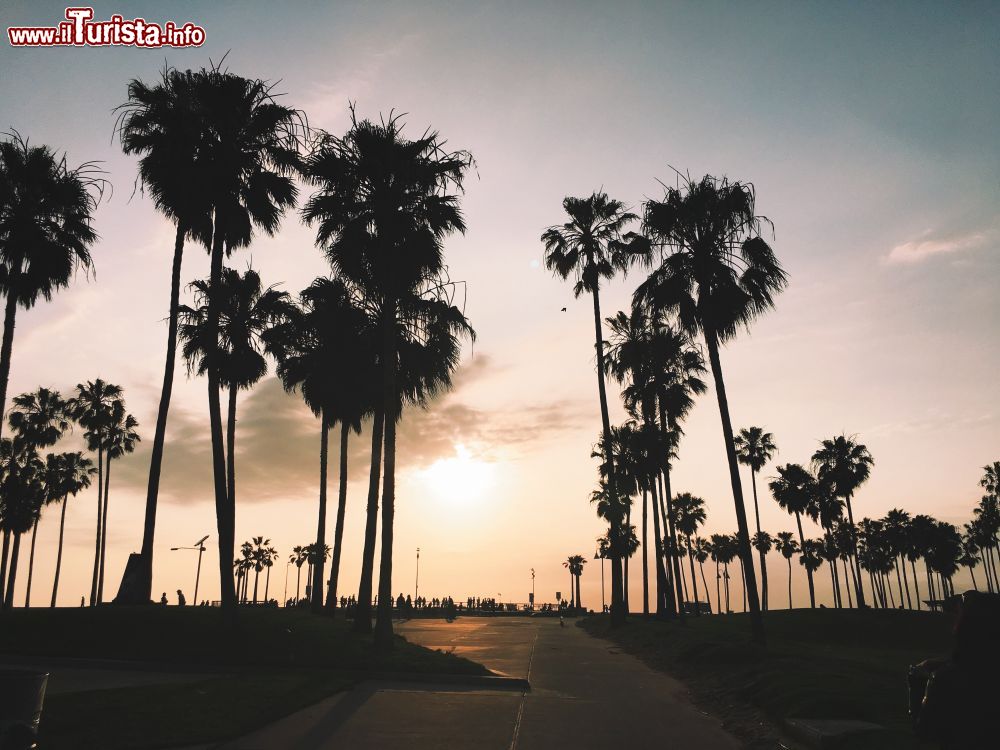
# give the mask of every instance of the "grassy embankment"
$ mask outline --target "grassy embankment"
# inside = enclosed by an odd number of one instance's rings
[[[948,615],[894,610],[804,610],[766,612],[767,648],[762,650],[749,643],[750,623],[745,615],[687,617],[687,625],[632,619],[627,626],[612,632],[606,617],[589,618],[580,624],[592,634],[607,638],[661,670],[676,676],[688,685],[696,701],[725,720],[749,709],[780,725],[787,718],[829,718],[866,720],[877,723],[889,730],[878,737],[854,740],[844,747],[887,750],[925,747],[912,738],[907,717],[906,678],[908,666],[931,656],[947,653],[952,622]]]
[[[484,667],[462,658],[414,645],[399,637],[391,653],[375,651],[370,637],[354,636],[343,618],[316,617],[304,611],[263,608],[240,610],[235,628],[217,608],[152,607],[13,610],[0,615],[0,654],[29,657],[120,660],[147,664],[149,673],[166,670],[207,674],[191,682],[52,693],[46,699],[41,728],[43,746],[57,750],[100,747],[104,750],[167,747],[226,739],[246,733],[350,686],[368,673],[488,674]],[[59,680],[59,668],[53,668],[53,688]]]

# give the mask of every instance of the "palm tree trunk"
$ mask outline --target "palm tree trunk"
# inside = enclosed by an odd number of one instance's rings
[[[24,608],[30,608],[30,598],[33,575],[33,565],[35,549],[38,523],[39,519],[37,517],[33,524],[29,557],[29,566],[25,597],[25,601]]]
[[[662,473],[664,481],[664,494],[666,501],[666,508],[663,512],[666,525],[671,543],[671,559],[670,564],[672,572],[674,587],[676,594],[678,619],[684,622],[684,596],[682,575],[678,557],[676,553],[678,549],[673,519],[672,495],[671,491],[669,466],[666,466]]]
[[[833,601],[835,608],[841,608],[838,585],[837,584],[837,577],[835,561],[828,561],[828,568],[830,572]]]
[[[235,509],[235,452],[237,400],[238,389],[235,384],[230,384],[228,391],[227,419],[226,428],[226,487],[229,506]]]
[[[9,529],[4,529],[3,533],[2,556],[0,556],[0,606],[4,602],[5,596],[9,554],[11,533]]]
[[[143,530],[143,537],[136,577],[128,582],[124,581],[115,600],[121,603],[138,604],[147,602],[151,599],[152,570],[159,483],[161,471],[167,421],[172,392],[177,334],[182,262],[186,230],[182,224],[177,223],[172,264],[166,357],[150,461]]]
[[[657,483],[654,477],[650,485],[651,500],[653,513],[653,526],[654,538],[656,586],[656,615],[660,617],[664,616],[673,618],[674,614],[673,605],[669,606],[667,597],[670,590],[667,584],[663,562],[664,554],[660,522],[660,515],[658,506]],[[673,599],[671,594],[669,601]]]
[[[265,592],[264,601],[266,604],[269,600],[269,581],[271,565],[267,565],[265,584]]]
[[[583,609],[581,594],[581,590],[580,583],[582,574],[578,574],[575,576],[576,590],[576,604],[578,611]]]
[[[726,611],[727,615],[731,613],[730,590],[730,578],[728,572],[728,561],[724,565],[724,577],[725,591]]]
[[[689,562],[692,589],[695,606],[695,615],[700,617],[700,607],[698,603],[698,592],[694,567],[694,560],[691,541],[691,537],[687,536],[686,538]]]
[[[229,502],[226,478],[226,466],[220,396],[220,378],[218,358],[219,299],[218,290],[221,282],[225,234],[216,211],[213,243],[211,256],[206,334],[209,358],[207,373],[210,429],[215,502],[217,521],[220,574],[220,598],[223,609],[233,610],[236,603],[236,592],[230,569],[231,562],[234,558],[235,536],[235,509]]]
[[[765,639],[764,629],[753,566],[748,529],[730,416],[723,378],[717,340],[714,331],[706,329],[705,336],[716,388],[725,445],[728,461],[739,535],[741,557],[746,567],[746,583],[748,591],[753,640],[763,646]]]
[[[628,550],[626,547],[623,559],[623,588],[624,594],[623,601],[625,612],[630,613],[630,607],[629,594],[630,590],[629,581],[629,559]],[[631,529],[631,505],[626,506],[626,518],[623,545],[627,545],[629,532]]]
[[[842,564],[844,575],[844,579],[845,583],[844,588],[846,589],[848,598],[848,607],[853,608],[852,596],[851,593],[850,576],[848,570],[848,564],[846,559],[842,559]]]
[[[112,460],[109,454],[106,462],[103,507],[103,515],[101,525],[101,538],[100,561],[98,580],[97,599],[98,604],[103,603],[103,592],[105,564],[108,510],[110,478]]]
[[[747,609],[747,587],[744,561],[742,557],[738,557],[741,571],[741,584],[743,603],[743,612],[746,613]]]
[[[256,604],[258,599],[259,571],[255,565],[255,579],[252,604]]]
[[[906,594],[907,606],[909,609],[913,609],[910,593],[907,570],[906,569],[905,558],[902,554],[897,556],[898,563],[902,568],[902,576]]]
[[[380,599],[376,610],[375,643],[381,649],[391,649],[394,643],[392,621],[392,563],[394,523],[396,429],[399,417],[397,383],[396,309],[395,300],[389,300],[383,312],[382,331],[383,342],[382,357],[383,408],[386,415],[382,497],[382,524],[378,594]]]
[[[599,290],[595,287],[592,293],[595,329],[595,344],[598,384],[608,488],[613,502],[617,505],[617,497],[612,449],[610,419],[605,383],[602,320],[600,310]],[[626,616],[623,593],[622,551],[622,539],[621,518],[617,508],[611,508],[610,519],[610,528],[611,598],[610,621],[613,628],[625,623]]]
[[[643,601],[643,614],[649,616],[649,592],[648,569],[648,556],[647,533],[648,521],[647,517],[648,507],[648,490],[644,488],[642,492],[642,537],[641,541],[642,553],[642,579]]]
[[[789,610],[793,610],[792,601],[792,574],[791,559],[790,557],[786,559],[788,567],[788,590]]]
[[[894,564],[897,580],[897,585],[899,597],[900,605],[902,606],[904,600],[903,595],[902,577],[899,568],[898,559]]]
[[[722,614],[721,601],[721,580],[720,565],[717,558],[716,563],[717,601],[717,613]]]
[[[709,607],[709,613],[711,613],[710,598],[710,591],[705,578],[704,570],[703,566],[703,562],[699,558],[699,569],[703,583],[703,587],[706,595],[706,602]]]
[[[339,572],[342,550],[342,542],[346,508],[348,473],[348,448],[350,425],[349,421],[343,421],[341,425],[341,435],[338,498],[338,507],[335,528],[335,532],[330,575],[326,603],[326,608],[331,611],[336,609]]]
[[[60,527],[57,551],[57,556],[50,607],[56,607],[57,595],[61,566],[61,561],[63,548],[65,519],[68,496],[64,496],[62,500],[62,505],[60,517]]]
[[[2,429],[5,419],[6,396],[9,379],[16,314],[18,305],[17,300],[20,275],[19,270],[10,274],[8,278],[3,332],[0,347],[0,436],[2,436]],[[11,258],[8,267],[20,270],[21,262],[20,258]]]
[[[816,608],[814,581],[812,572],[807,566],[806,569],[810,600],[810,605],[812,609]],[[796,512],[795,515],[800,542],[800,546],[804,551],[805,543],[800,513]]]
[[[974,573],[974,568],[970,564],[969,569],[972,581],[975,591],[979,591],[978,587]]]
[[[9,572],[7,580],[7,587],[4,599],[3,606],[8,609],[12,608],[14,596],[20,544],[21,534],[18,532],[14,532],[9,567]]]
[[[851,501],[851,493],[848,493],[845,499],[847,507],[851,534],[850,538],[851,548],[851,555],[856,574],[855,582],[856,590],[856,597],[859,609],[864,609],[866,606],[861,578],[861,569],[857,554],[857,550],[856,527],[853,518],[853,513]]]
[[[296,604],[301,600],[301,565],[297,565],[296,593]]]
[[[381,409],[377,408],[373,417],[372,428],[371,460],[369,490],[367,502],[367,515],[361,574],[358,597],[353,627],[355,632],[366,633],[371,632],[372,591],[378,512],[379,487],[382,459],[383,435],[385,419]]]
[[[328,430],[327,411],[324,404],[320,414],[321,428],[319,503],[316,540],[317,558],[313,567],[313,572],[311,598],[311,608],[314,613],[322,612],[324,603],[323,588],[323,576],[325,560],[325,538],[327,507],[328,442]]]
[[[763,550],[758,550],[759,554],[761,574],[761,594],[760,598],[762,611],[767,611],[768,589],[765,554]],[[756,471],[751,469],[752,487],[755,515],[756,529],[758,536],[761,532],[759,515],[758,498],[756,487]]]
[[[919,585],[919,581],[915,567],[915,560],[910,559],[911,571],[913,575],[914,581],[915,595],[918,611],[922,610],[922,603],[920,598]]]
[[[95,553],[90,596],[89,602],[91,606],[95,606],[97,602],[97,592],[101,550],[103,507],[104,472],[103,453],[103,435],[98,430],[98,482],[97,505],[97,515],[95,539]]]

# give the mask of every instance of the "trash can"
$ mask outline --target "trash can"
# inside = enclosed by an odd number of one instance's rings
[[[6,750],[7,746],[31,747],[23,743],[29,729],[31,736],[37,735],[49,673],[24,670],[0,670],[0,750]]]

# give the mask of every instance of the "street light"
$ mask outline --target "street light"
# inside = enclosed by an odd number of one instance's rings
[[[200,578],[200,570],[202,555],[205,550],[204,543],[210,536],[206,535],[192,546],[190,547],[172,547],[170,551],[176,551],[186,549],[199,550],[193,601],[196,606],[198,602],[198,590]]]
[[[532,589],[531,596],[531,609],[534,610],[535,596],[535,572],[534,568],[531,568]]]
[[[414,604],[416,604],[416,599],[418,598],[419,584],[419,569],[420,549],[419,546],[416,550],[416,576],[415,583]]]
[[[605,611],[605,589],[604,566],[604,562],[605,556],[600,553],[599,549],[595,554],[594,559],[600,559],[601,563],[602,579],[601,577],[602,585],[602,612]]]

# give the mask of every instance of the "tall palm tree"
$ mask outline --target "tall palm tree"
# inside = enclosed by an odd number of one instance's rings
[[[301,306],[286,311],[284,319],[265,334],[268,349],[278,360],[278,375],[285,389],[290,392],[300,389],[305,402],[320,421],[320,472],[319,505],[316,545],[326,544],[328,429],[337,422],[341,423],[340,492],[330,584],[327,599],[331,607],[335,598],[341,553],[346,496],[348,439],[350,431],[360,432],[360,420],[373,410],[374,392],[370,385],[377,374],[375,362],[375,341],[366,313],[358,306],[353,290],[340,279],[318,278],[301,295]],[[323,560],[312,569],[311,598],[313,612],[320,612],[324,608],[323,585]]]
[[[909,544],[909,534],[910,514],[904,510],[898,509],[892,509],[886,515],[884,519],[885,530],[887,535],[887,543],[892,552],[895,563],[900,600],[902,603],[905,583],[905,591],[908,608],[912,609],[912,600],[910,596],[909,585],[905,562],[905,557]]]
[[[564,224],[548,227],[540,237],[545,247],[545,265],[562,279],[575,278],[574,297],[590,292],[593,300],[598,389],[603,433],[606,448],[605,463],[612,467],[610,418],[605,384],[604,349],[600,300],[600,281],[612,279],[619,273],[625,273],[637,258],[622,240],[627,226],[638,217],[626,210],[624,204],[599,191],[586,198],[566,197],[562,205],[569,218]],[[625,617],[622,562],[619,540],[624,522],[624,509],[617,509],[610,515],[611,565],[611,621],[613,625],[623,624]],[[614,469],[609,467],[612,497],[617,496],[614,486]]]
[[[812,581],[814,574],[822,564],[823,560],[822,554],[824,546],[821,541],[813,539],[806,539],[800,546],[799,553],[800,551],[799,563],[806,569],[809,580]],[[812,607],[815,608],[814,597],[812,599]]]
[[[571,580],[575,582],[575,608],[582,610],[583,608],[581,594],[580,580],[583,572],[583,567],[587,561],[585,557],[581,555],[571,555],[564,564],[571,574]]]
[[[367,521],[355,630],[371,630],[371,600],[378,505],[379,463],[385,463],[382,479],[382,533],[376,638],[381,648],[392,647],[391,581],[395,499],[396,428],[403,402],[450,386],[450,373],[457,364],[457,336],[472,333],[462,313],[451,304],[452,285],[443,262],[443,241],[448,235],[466,230],[458,199],[464,177],[473,160],[467,151],[449,151],[436,131],[427,131],[414,141],[404,137],[402,119],[394,114],[379,122],[357,120],[352,109],[352,124],[345,137],[325,137],[306,163],[306,176],[318,188],[303,210],[304,219],[317,225],[317,244],[323,248],[336,273],[362,292],[362,306],[378,327],[381,386],[380,404],[374,416]],[[414,378],[406,385],[402,351],[409,346],[425,353],[424,364],[436,370],[434,378]],[[413,361],[413,372],[422,369]]]
[[[116,128],[124,154],[138,155],[138,185],[150,195],[157,210],[175,224],[175,236],[172,260],[165,365],[150,461],[140,562],[132,588],[125,580],[116,601],[135,604],[150,601],[157,503],[165,436],[174,376],[182,264],[185,241],[189,239],[210,247],[212,235],[212,212],[200,161],[203,130],[198,111],[196,73],[165,67],[156,83],[148,84],[138,79],[129,81],[126,102],[119,106]]]
[[[775,467],[778,475],[769,482],[769,488],[774,498],[781,508],[795,517],[798,531],[800,548],[804,550],[806,540],[804,536],[801,519],[802,514],[807,513],[815,493],[816,478],[801,464],[791,464]],[[811,608],[816,608],[814,583],[812,573],[815,569],[803,563],[807,573]]]
[[[107,423],[103,431],[104,451],[106,459],[104,476],[103,507],[101,526],[100,560],[98,577],[97,604],[103,603],[103,590],[105,565],[109,493],[112,461],[134,452],[136,445],[141,439],[137,431],[138,421],[130,414],[126,413],[123,399],[117,399],[112,403]],[[89,430],[84,435],[90,450],[95,450],[97,440],[102,439],[97,431]]]
[[[189,373],[206,374],[209,369],[211,342],[208,332],[209,294],[217,294],[218,322],[217,348],[219,385],[228,390],[226,445],[226,482],[229,506],[235,508],[235,454],[237,398],[239,390],[249,390],[267,374],[267,361],[263,355],[265,333],[288,313],[291,307],[288,295],[272,286],[265,289],[257,272],[250,268],[242,275],[236,269],[224,268],[217,287],[211,292],[209,280],[197,280],[190,285],[195,291],[196,307],[181,306],[179,314],[181,321],[179,333]]]
[[[711,545],[709,541],[697,536],[694,542],[694,555],[699,565],[699,570],[706,597],[706,603],[709,609],[709,613],[712,612],[709,589],[705,576],[703,567],[704,563],[711,555]]]
[[[292,548],[292,552],[289,558],[289,563],[293,564],[297,567],[296,588],[296,595],[295,600],[297,604],[301,599],[301,570],[302,566],[307,560],[307,554],[303,545],[297,545]]]
[[[789,609],[792,610],[792,578],[791,559],[799,551],[799,545],[794,538],[792,532],[783,531],[776,534],[775,544],[776,548],[786,560],[788,567],[788,587]]]
[[[761,564],[762,590],[762,606],[766,612],[767,606],[767,574],[766,559],[767,553],[774,547],[774,538],[766,531],[758,531],[751,537],[751,545],[758,551]]]
[[[698,529],[706,521],[705,501],[701,498],[688,493],[679,493],[673,497],[673,507],[675,515],[674,524],[678,532],[684,536],[686,543],[692,586],[693,597],[695,604],[695,615],[700,616],[700,609],[697,584],[694,568],[695,556],[692,539]],[[706,598],[708,598],[708,591],[706,590]]]
[[[67,405],[58,392],[45,388],[39,388],[35,391],[14,397],[11,411],[8,415],[8,421],[13,432],[21,441],[29,451],[37,451],[54,445],[70,426],[67,414]],[[30,598],[33,576],[33,566],[38,524],[41,508],[58,498],[46,487],[46,496],[33,525],[30,547],[28,575],[25,596],[25,607],[30,607]],[[42,477],[43,484],[46,477]]]
[[[44,482],[45,465],[31,445],[18,436],[11,439],[0,439],[0,526],[13,537],[3,603],[4,608],[12,608],[18,565],[21,536],[34,526],[46,498]]]
[[[824,532],[824,557],[830,564],[831,573],[834,583],[835,602],[837,606],[841,607],[841,599],[839,589],[839,576],[836,565],[839,554],[839,550],[833,537],[836,526],[842,519],[844,505],[834,486],[829,480],[819,479],[812,485],[812,496],[806,512],[814,522],[818,523]]]
[[[0,432],[2,427],[10,369],[17,308],[31,309],[40,297],[49,302],[56,291],[67,286],[77,270],[81,268],[88,272],[92,267],[90,248],[98,237],[91,225],[92,216],[101,199],[104,185],[100,170],[92,163],[85,163],[75,168],[69,166],[65,155],[59,156],[46,146],[34,146],[14,131],[0,140],[0,289],[6,297],[3,334],[0,344]]]
[[[52,594],[50,607],[56,607],[63,548],[66,507],[69,496],[74,496],[90,486],[92,476],[97,470],[90,459],[83,456],[82,452],[51,454],[46,455],[46,486],[49,496],[55,495],[61,502],[60,527]]]
[[[831,482],[835,495],[845,499],[852,538],[852,551],[856,573],[856,595],[859,608],[865,608],[863,587],[861,583],[861,570],[856,554],[856,533],[851,502],[852,495],[869,477],[874,461],[866,446],[858,442],[855,436],[842,435],[822,441],[820,448],[813,454],[812,461],[817,473],[818,479]]]
[[[773,252],[759,232],[767,220],[755,213],[755,191],[751,184],[707,176],[697,183],[688,177],[683,188],[667,188],[663,201],[650,200],[645,203],[643,229],[650,242],[664,253],[661,264],[636,291],[635,299],[655,309],[675,313],[683,329],[690,335],[704,335],[716,389],[740,539],[740,554],[744,564],[754,638],[760,644],[765,641],[732,426],[718,347],[735,337],[740,327],[747,327],[760,315],[773,307],[773,297],[787,284],[787,278]]]
[[[759,427],[753,426],[748,428],[742,428],[735,438],[735,443],[738,461],[750,468],[751,474],[757,536],[762,533],[760,522],[758,499],[756,484],[756,475],[773,457],[777,451],[772,434]],[[767,611],[767,595],[768,589],[765,553],[758,548],[760,556],[761,576],[761,605],[763,610]]]
[[[86,429],[89,435],[88,441],[91,450],[96,449],[98,454],[98,473],[97,518],[95,538],[95,554],[89,603],[93,607],[97,602],[98,584],[101,550],[104,486],[106,434],[111,420],[113,404],[122,398],[122,388],[99,379],[76,385],[76,396],[71,401],[69,412],[74,420]]]
[[[222,358],[219,352],[220,295],[214,292],[223,282],[223,256],[250,244],[258,230],[269,236],[276,232],[284,212],[295,204],[297,189],[293,176],[301,170],[300,148],[305,134],[302,113],[278,103],[269,83],[258,79],[249,79],[215,68],[194,74],[194,94],[201,141],[197,158],[203,190],[213,215],[213,225],[205,332],[210,431],[219,550],[221,599],[223,608],[232,608],[237,600],[229,565],[235,545],[235,513],[228,490],[220,396]]]

